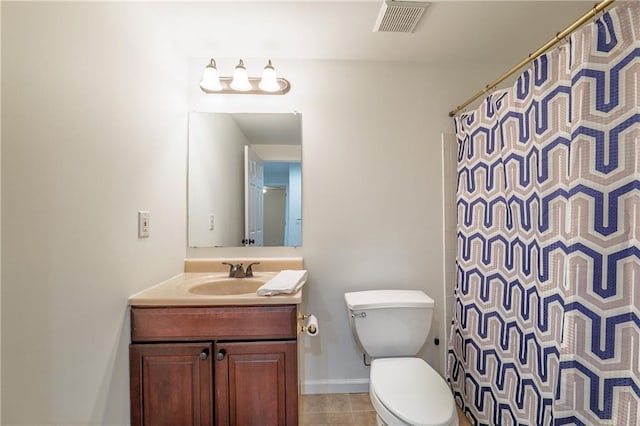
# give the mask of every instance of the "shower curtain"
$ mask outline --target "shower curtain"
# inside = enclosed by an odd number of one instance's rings
[[[475,425],[640,425],[640,2],[618,2],[611,10],[570,36],[561,46],[535,60],[510,90],[495,92],[474,111],[455,117],[458,146],[457,216],[458,222],[457,281],[447,369],[448,379],[458,404]]]

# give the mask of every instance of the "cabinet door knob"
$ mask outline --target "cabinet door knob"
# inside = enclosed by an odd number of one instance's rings
[[[202,351],[199,356],[201,360],[205,360],[207,359],[209,354],[208,353],[208,349],[207,351],[206,349]]]
[[[217,353],[216,358],[218,361],[222,361],[224,358],[226,354],[226,351],[223,349],[222,349]]]

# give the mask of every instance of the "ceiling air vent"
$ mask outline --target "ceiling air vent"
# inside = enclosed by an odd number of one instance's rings
[[[374,28],[374,32],[384,32],[411,33],[414,31],[429,3],[423,2],[405,1],[385,0],[382,5],[381,9]]]

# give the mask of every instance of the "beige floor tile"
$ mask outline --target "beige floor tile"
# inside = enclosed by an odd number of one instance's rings
[[[375,411],[370,401],[368,393],[359,393],[355,394],[334,394],[300,395],[300,426],[319,426],[348,425],[373,426],[377,425]],[[459,426],[471,426],[471,422],[466,417],[460,408],[457,407]]]
[[[301,398],[303,402],[302,406],[302,410],[304,414],[311,413],[327,412],[340,413],[351,413],[351,407],[349,398],[349,394],[317,394],[315,395],[305,395]]]
[[[350,398],[351,408],[353,412],[368,411],[375,411],[371,403],[369,393],[353,393],[349,394]]]
[[[361,411],[359,412],[353,412],[353,424],[361,426],[377,426],[376,414],[375,411]]]
[[[343,412],[339,413],[335,412],[309,412],[302,415],[300,422],[302,426],[339,425],[353,425],[353,415],[349,412]]]

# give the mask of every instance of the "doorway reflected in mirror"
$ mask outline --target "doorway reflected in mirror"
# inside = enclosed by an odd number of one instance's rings
[[[188,198],[188,247],[279,246],[301,246],[302,222],[301,200],[302,196],[302,171],[301,156],[302,142],[301,115],[297,113],[194,113],[189,115]]]

